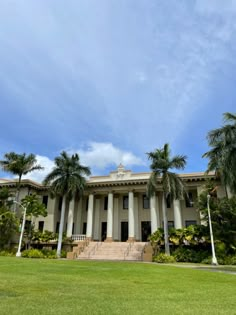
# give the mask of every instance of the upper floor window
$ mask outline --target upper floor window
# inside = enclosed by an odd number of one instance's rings
[[[57,222],[56,225],[56,233],[59,233],[59,230],[60,222]]]
[[[61,196],[59,199],[58,208],[58,210],[61,211],[62,207],[62,203],[63,199]]]
[[[143,195],[143,209],[149,209],[150,207],[150,199],[145,195]]]
[[[169,193],[166,199],[166,204],[167,208],[171,208],[171,200],[170,195]]]
[[[185,204],[187,208],[192,207],[193,207],[193,196],[192,192],[188,192],[188,193],[185,199]]]
[[[44,195],[42,199],[42,202],[45,206],[47,209],[48,201],[48,195]]]
[[[107,210],[108,208],[108,196],[105,196],[104,201],[104,210]]]
[[[43,232],[44,226],[44,221],[39,221],[38,224],[38,230],[41,232]]]
[[[123,209],[128,209],[128,196],[123,196]]]

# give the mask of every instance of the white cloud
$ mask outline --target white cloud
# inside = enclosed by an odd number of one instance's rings
[[[54,165],[54,161],[50,160],[48,157],[44,156],[36,155],[37,163],[41,165],[45,169],[38,171],[34,171],[30,173],[23,177],[24,178],[30,179],[37,182],[42,182],[48,173],[53,169]]]
[[[91,142],[87,144],[85,149],[67,150],[71,155],[76,152],[79,154],[81,162],[84,165],[91,167],[92,171],[99,170],[101,176],[107,167],[114,166],[114,170],[121,162],[125,166],[140,165],[144,165],[144,162],[140,158],[136,156],[131,152],[122,150],[116,147],[111,143]],[[54,161],[45,156],[36,155],[37,162],[44,168],[44,170],[32,172],[23,177],[29,179],[33,180],[37,182],[42,182],[47,174],[53,169],[54,165]]]
[[[116,147],[112,143],[100,142],[90,142],[86,148],[77,150],[80,156],[82,163],[88,165],[92,168],[96,168],[102,170],[109,166],[118,166],[121,162],[125,166],[140,165],[144,164],[142,160],[131,152],[122,150]]]

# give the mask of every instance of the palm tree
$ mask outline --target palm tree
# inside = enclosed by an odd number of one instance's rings
[[[213,148],[202,156],[209,159],[208,165],[207,172],[211,171],[215,171],[219,176],[226,187],[229,186],[231,193],[236,193],[236,115],[226,112],[228,113],[224,113],[224,122],[229,122],[220,128],[215,129],[209,132],[207,137],[209,146]],[[227,188],[226,193],[227,195]]]
[[[170,172],[170,169],[184,169],[186,162],[187,157],[183,155],[177,155],[171,158],[169,144],[165,144],[163,148],[147,153],[149,161],[151,159],[151,163],[150,167],[152,172],[147,186],[147,194],[149,197],[153,196],[158,187],[158,184],[161,184],[163,190],[162,201],[162,206],[164,226],[165,250],[166,255],[170,255],[169,243],[168,236],[168,226],[166,204],[166,200],[168,197],[172,200],[178,200],[183,199],[184,191],[184,185],[182,179],[178,175],[173,172]]]
[[[11,173],[18,176],[18,181],[16,187],[17,190],[16,195],[16,199],[17,203],[19,200],[19,196],[22,178],[22,176],[36,170],[41,170],[44,168],[38,164],[37,165],[37,160],[35,155],[33,154],[26,155],[26,153],[20,154],[18,154],[14,152],[9,152],[4,155],[5,160],[0,160],[0,165],[4,171]],[[16,211],[16,206],[15,209]]]
[[[63,233],[65,210],[67,201],[71,199],[77,192],[80,194],[82,193],[85,187],[86,183],[86,179],[84,176],[90,176],[90,168],[80,164],[80,160],[78,154],[74,154],[70,157],[64,150],[60,156],[56,157],[54,161],[55,165],[54,169],[48,174],[44,180],[44,185],[50,185],[51,192],[54,196],[58,196],[62,197],[62,205],[60,221],[58,241],[57,250],[57,256],[60,257],[61,255],[61,250]]]

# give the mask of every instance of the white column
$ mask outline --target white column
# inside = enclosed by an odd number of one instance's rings
[[[82,228],[83,230],[82,223],[82,213],[83,207],[82,209],[83,205],[83,199],[84,198],[80,197],[77,207],[76,221],[75,226],[75,234],[82,234]]]
[[[73,198],[70,200],[69,205],[68,215],[67,224],[67,237],[71,237],[72,235],[73,226],[74,218],[75,199],[73,195]]]
[[[135,239],[134,221],[134,196],[133,192],[129,192],[129,197],[128,204],[129,202],[128,215],[128,221],[129,219],[128,226],[128,241],[134,241]]]
[[[199,210],[200,224],[203,225],[207,226],[207,222],[204,217],[204,215],[201,210],[200,212]],[[201,194],[202,193],[203,193],[205,188],[203,187],[205,186],[198,186],[197,189],[197,193],[198,199]]]
[[[100,232],[99,234],[100,230],[100,198],[96,198],[95,201],[95,205],[94,222],[94,232],[93,239],[95,240],[99,240],[100,238]]]
[[[174,225],[176,229],[178,229],[182,228],[182,220],[181,209],[180,200],[175,200],[173,201],[174,213]]]
[[[107,236],[106,241],[112,241],[113,239],[113,193],[109,193],[108,196],[108,202],[107,219]]]
[[[86,236],[88,239],[92,239],[93,220],[93,216],[94,200],[94,196],[95,195],[91,194],[89,196],[88,206],[87,217],[87,223]]]
[[[139,226],[140,228],[139,223],[139,212],[138,201],[138,197],[134,197],[134,219],[135,229],[134,227],[135,233],[135,239],[140,241],[140,231]]]
[[[114,198],[114,202],[113,219],[113,238],[115,241],[119,240],[119,228],[120,224],[119,217],[119,198],[117,197]]]
[[[150,199],[150,208],[151,226],[151,233],[154,233],[160,226],[159,208],[158,197],[154,194]]]

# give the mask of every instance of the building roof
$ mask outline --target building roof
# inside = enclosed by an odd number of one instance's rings
[[[150,172],[133,173],[131,170],[125,170],[124,166],[120,164],[116,171],[110,171],[109,175],[97,176],[91,176],[87,181],[87,185],[89,188],[100,187],[116,186],[139,185],[146,185],[150,177]],[[215,174],[212,172],[206,175],[206,173],[202,172],[196,172],[190,173],[177,174],[186,182],[206,181],[206,178],[213,180],[215,179]],[[29,179],[23,179],[21,183],[22,187],[30,187],[39,190],[46,190],[47,187],[41,184],[36,182]],[[15,187],[18,181],[17,179],[0,179],[0,186]]]

